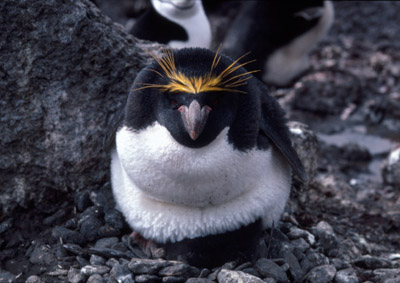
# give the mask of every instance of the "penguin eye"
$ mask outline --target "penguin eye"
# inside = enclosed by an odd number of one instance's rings
[[[176,105],[177,107],[177,101],[175,100],[171,100],[171,105],[175,107]]]

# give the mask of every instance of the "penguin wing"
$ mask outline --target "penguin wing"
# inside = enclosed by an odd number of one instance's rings
[[[104,137],[103,142],[103,147],[105,151],[109,151],[113,148],[115,147],[115,141],[116,133],[121,126],[124,116],[124,111],[119,111],[111,117],[110,121],[108,124],[107,131]]]
[[[266,136],[278,149],[281,152],[292,168],[297,176],[304,182],[308,179],[303,165],[291,143],[289,131],[286,125],[285,113],[279,104],[275,99],[268,95],[268,91],[265,85],[259,79],[253,79],[249,84],[249,90],[257,92],[260,98],[261,104],[260,134]]]

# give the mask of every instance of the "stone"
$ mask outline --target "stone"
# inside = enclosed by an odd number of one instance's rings
[[[91,1],[56,2],[51,0],[38,1],[29,5],[23,1],[4,0],[0,2],[1,17],[0,26],[8,26],[0,36],[2,54],[0,63],[2,67],[0,85],[2,111],[0,145],[0,181],[3,188],[0,192],[0,201],[1,215],[8,218],[17,207],[27,208],[31,204],[40,207],[67,198],[71,190],[75,191],[97,186],[103,183],[109,173],[109,155],[104,149],[103,141],[108,132],[117,112],[123,108],[132,82],[138,72],[147,62],[150,57],[144,50],[157,48],[157,44],[149,43],[145,44],[129,35],[118,25],[102,14]],[[30,18],[29,23],[24,20]]]
[[[91,265],[104,265],[106,261],[103,257],[93,254],[90,257],[89,261]]]
[[[359,283],[359,281],[356,270],[352,268],[347,268],[345,269],[344,269],[337,271],[334,281],[334,283]]]
[[[198,268],[182,263],[177,263],[170,266],[165,267],[160,270],[159,273],[160,276],[172,276],[188,278],[192,277],[196,277],[200,274],[200,270]]]
[[[37,245],[34,249],[32,253],[29,258],[29,261],[33,264],[45,265],[49,265],[53,264],[57,261],[55,256],[54,254],[54,250],[48,245]]]
[[[334,266],[332,265],[324,265],[320,266],[317,266],[310,270],[306,277],[306,282],[313,283],[327,283],[332,282],[336,274],[336,270]]]
[[[312,228],[312,230],[313,234],[317,236],[318,242],[326,252],[333,248],[337,249],[338,243],[339,242],[330,224],[324,221],[320,221],[316,226]]]
[[[158,274],[159,271],[163,268],[170,266],[173,263],[163,260],[159,259],[155,260],[149,259],[133,259],[128,263],[128,268],[135,274]]]
[[[400,147],[398,147],[390,152],[387,158],[384,162],[382,168],[382,177],[384,181],[384,183],[391,185],[397,189],[400,189]]]
[[[25,282],[26,283],[44,283],[44,281],[40,279],[40,277],[36,275],[32,275],[30,276],[29,276]]]
[[[186,281],[186,279],[182,277],[170,276],[165,276],[167,277],[163,277],[162,282],[165,283],[185,283]]]
[[[91,242],[97,240],[99,237],[98,231],[102,225],[102,221],[95,216],[89,216],[82,221],[80,227],[80,232],[87,240]]]
[[[294,280],[296,282],[301,281],[301,280],[305,273],[302,269],[300,264],[297,259],[295,255],[288,250],[283,249],[282,251],[281,249],[280,257],[284,260],[287,265],[288,263],[288,269],[289,273]]]
[[[390,261],[386,259],[376,257],[368,256],[364,256],[362,257],[357,259],[353,261],[353,264],[358,267],[360,267],[364,269],[373,269],[388,268],[392,267],[392,265]]]
[[[86,282],[86,276],[80,273],[79,269],[78,269],[71,267],[68,271],[68,276],[67,274],[68,282],[73,283],[81,283]]]
[[[125,224],[124,219],[124,218],[121,212],[115,209],[107,209],[105,212],[104,219],[107,224],[116,229],[123,229]]]
[[[334,265],[337,270],[339,270],[346,269],[351,267],[351,264],[342,260],[343,259],[335,258],[331,258],[329,259],[330,263],[330,264]]]
[[[300,122],[290,121],[288,125],[293,146],[302,162],[308,177],[308,183],[314,178],[318,164],[318,159],[319,145],[317,137],[315,133],[306,125]],[[298,177],[296,175],[295,179]]]
[[[118,263],[113,266],[110,272],[110,275],[119,282],[128,281],[132,279],[133,279],[132,276],[131,272],[128,267],[128,264],[120,264]]]
[[[190,278],[184,283],[212,283],[215,282],[206,278]]]
[[[271,278],[265,278],[263,281],[267,283],[276,283],[277,281],[275,279]]]
[[[388,280],[392,280],[397,278],[400,277],[400,268],[390,269],[384,268],[380,268],[382,269],[376,269],[372,271],[372,278],[368,278],[372,281],[375,282],[385,282]]]
[[[85,191],[79,192],[76,193],[74,198],[75,204],[77,208],[78,211],[81,212],[88,208],[89,206],[93,205],[92,201],[90,199],[90,192],[86,190]]]
[[[119,239],[116,237],[110,237],[106,238],[103,238],[96,241],[95,247],[98,248],[110,248],[115,244],[119,242]]]
[[[222,269],[218,274],[218,282],[221,283],[234,283],[238,282],[249,283],[264,283],[262,282],[264,281],[259,278],[241,271],[236,271],[224,269]]]
[[[325,265],[329,264],[329,259],[323,254],[315,252],[311,252],[306,254],[307,258],[313,267],[315,267],[321,265]]]
[[[82,267],[80,272],[85,275],[88,276],[90,276],[94,274],[98,274],[102,275],[109,272],[110,270],[111,269],[107,266],[101,265],[87,265],[83,267]]]
[[[87,283],[105,283],[105,279],[99,274],[94,274],[92,275],[88,278]]]
[[[141,275],[135,276],[134,282],[139,283],[157,283],[161,282],[161,278],[159,276],[147,274],[143,274]]]
[[[273,261],[269,259],[265,258],[262,258],[256,261],[255,267],[260,274],[264,277],[270,277],[274,279],[279,282],[289,282],[289,281],[285,272]]]
[[[86,243],[86,241],[82,234],[76,231],[71,230],[60,226],[57,226],[52,229],[52,237],[56,240],[60,240],[61,238],[62,243],[68,243],[73,244],[82,245]]]

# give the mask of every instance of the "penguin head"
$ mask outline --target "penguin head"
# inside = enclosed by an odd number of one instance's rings
[[[154,8],[158,13],[166,18],[171,20],[184,19],[192,17],[202,9],[202,5],[201,1],[193,0],[150,0]]]
[[[237,115],[241,95],[247,95],[244,88],[247,79],[251,77],[251,72],[246,71],[238,61],[233,61],[227,57],[218,54],[206,49],[196,48],[191,48],[173,51],[169,50],[163,50],[163,56],[152,54],[155,62],[140,72],[135,81],[126,108],[126,125],[136,128],[149,125],[152,121],[156,121],[166,128],[174,139],[181,144],[188,147],[196,148],[208,145],[226,128],[233,124]]]

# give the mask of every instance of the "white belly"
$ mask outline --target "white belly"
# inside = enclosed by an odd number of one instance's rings
[[[279,219],[287,200],[290,189],[290,169],[286,162],[274,151],[253,150],[246,152],[234,150],[227,140],[228,129],[224,129],[218,137],[208,146],[196,149],[185,147],[175,141],[166,128],[157,123],[143,131],[134,132],[125,127],[118,131],[116,139],[116,150],[112,157],[112,182],[114,195],[118,205],[132,227],[146,237],[162,242],[179,240],[234,230],[243,225],[249,224],[259,218],[263,218],[266,227]]]

